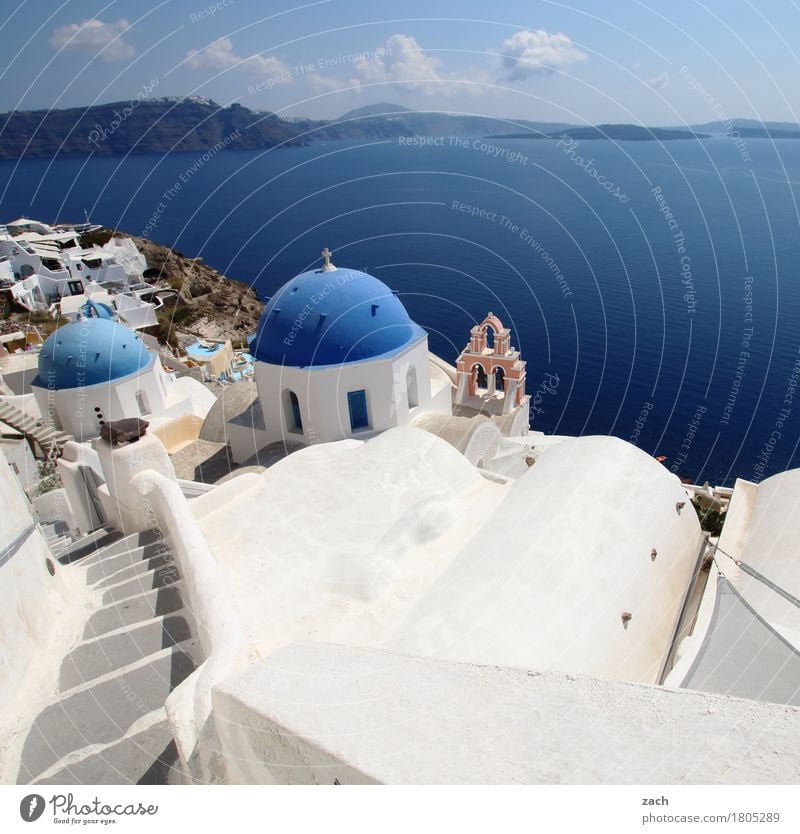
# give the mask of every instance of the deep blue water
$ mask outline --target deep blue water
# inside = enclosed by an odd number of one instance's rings
[[[555,392],[542,394],[533,426],[548,433],[613,434],[636,441],[645,451],[668,456],[667,465],[691,480],[731,484],[735,476],[757,479],[799,464],[800,397],[791,397],[800,374],[799,210],[800,141],[748,140],[746,160],[730,140],[623,143],[585,141],[568,155],[552,141],[493,141],[503,156],[445,138],[439,147],[402,147],[396,143],[337,143],[269,152],[222,152],[199,163],[195,154],[0,163],[0,219],[25,214],[48,221],[82,220],[86,208],[93,221],[139,234],[150,224],[149,237],[203,259],[229,276],[252,284],[266,297],[290,277],[316,263],[324,245],[333,250],[336,264],[368,270],[398,291],[413,318],[429,331],[431,349],[452,361],[466,342],[470,326],[491,310],[503,318],[528,364],[528,391],[533,394],[548,373],[559,377]],[[658,188],[673,216],[672,227],[652,191]],[[577,163],[581,157],[608,183],[606,187]],[[459,210],[461,203],[476,208],[483,216]]]

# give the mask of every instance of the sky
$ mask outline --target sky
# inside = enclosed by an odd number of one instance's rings
[[[740,118],[800,122],[798,71],[800,60],[800,5],[794,0],[670,0],[567,0],[558,3],[541,0],[403,0],[399,2],[266,0],[168,0],[144,5],[141,1],[64,0],[46,3],[24,0],[1,21],[0,111],[60,108],[157,97],[197,95],[290,117],[335,118],[353,108],[384,101],[410,108],[573,123],[625,122],[653,125],[677,125]]]

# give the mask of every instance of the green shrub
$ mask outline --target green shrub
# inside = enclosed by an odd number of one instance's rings
[[[34,498],[63,487],[55,462],[50,460],[46,460],[37,462],[39,479],[34,489]]]
[[[708,532],[713,536],[718,537],[721,533],[725,519],[725,514],[710,508],[703,508],[697,498],[691,500],[699,519],[701,527],[704,531]]]

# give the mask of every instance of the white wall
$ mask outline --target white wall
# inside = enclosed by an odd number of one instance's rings
[[[9,440],[0,442],[0,448],[5,454],[9,465],[23,488],[29,496],[33,494],[33,490],[39,480],[38,468],[37,463],[27,440],[21,439],[17,440]]]
[[[613,437],[586,437],[565,440],[542,453],[536,463],[513,484],[507,497],[450,564],[431,591],[413,607],[385,646],[393,650],[492,665],[559,670],[619,680],[655,682],[670,646],[674,627],[704,539],[698,521],[678,478],[638,448]],[[622,620],[623,611],[633,614],[626,627]],[[680,515],[675,509],[678,502],[686,503]],[[657,549],[657,559],[651,560],[651,548]]]
[[[450,410],[449,390],[432,399],[426,337],[402,353],[391,358],[318,369],[302,369],[255,362],[255,373],[264,421],[267,442],[286,440],[305,443],[329,442],[356,436],[360,438],[397,426],[407,425],[414,414],[427,410]],[[351,431],[347,396],[348,392],[361,389],[366,390],[370,427],[365,430]],[[289,390],[294,391],[299,401],[303,426],[303,435],[289,430],[285,393]],[[410,366],[416,369],[418,405],[410,410],[406,391],[406,375]]]
[[[77,526],[68,495],[64,488],[52,490],[34,498],[32,502],[34,517],[37,522],[42,524],[62,522],[63,526],[60,531],[64,533],[73,531]]]
[[[18,715],[14,702],[24,696],[24,679],[41,660],[55,634],[67,627],[64,621],[77,606],[78,611],[84,602],[74,580],[52,560],[55,575],[51,576],[45,561],[53,558],[42,535],[34,523],[29,503],[0,449],[0,589],[0,701],[3,705],[3,713],[10,718]]]
[[[800,759],[795,752],[800,726],[800,709],[696,692],[605,681],[554,672],[539,673],[392,654],[368,648],[310,644],[289,646],[216,686],[212,700],[229,782],[256,784],[365,784],[796,784],[800,779]]]
[[[118,294],[113,297],[114,307],[130,328],[134,330],[153,326],[158,324],[155,308],[152,304],[144,302],[134,297]]]
[[[99,526],[106,520],[98,512],[90,497],[86,479],[93,477],[89,470],[95,475],[94,481],[99,485],[106,480],[97,453],[87,444],[71,441],[66,443],[62,455],[57,461],[57,468],[71,507],[76,527],[80,532],[85,534]]]
[[[60,390],[37,386],[32,388],[42,414],[54,416],[56,425],[80,441],[87,441],[100,435],[100,418],[107,423],[126,418],[141,417],[151,422],[164,422],[186,414],[198,413],[203,417],[213,404],[213,394],[204,390],[199,392],[192,386],[202,386],[194,380],[176,380],[164,374],[159,357],[154,357],[153,365],[149,368],[112,382]],[[141,408],[136,395],[143,391],[145,409]]]
[[[422,430],[399,426],[365,443],[350,439],[330,444],[318,444],[295,452],[261,473],[238,476],[189,503],[199,526],[225,574],[255,640],[264,652],[296,639],[320,639],[359,644],[380,642],[390,635],[409,607],[427,590],[472,535],[483,514],[487,517],[507,493],[507,487],[489,482],[448,443]]]
[[[116,507],[118,515],[115,526],[127,535],[134,532],[146,530],[156,526],[157,519],[155,510],[133,485],[133,477],[142,472],[149,471],[157,473],[173,482],[177,481],[172,463],[161,441],[153,434],[147,433],[134,442],[114,447],[100,437],[92,441],[92,448],[97,454],[103,471],[105,486]]]
[[[749,605],[800,652],[800,609],[763,582],[737,567],[725,554],[742,561],[780,588],[796,598],[800,598],[800,557],[797,546],[797,532],[800,521],[800,468],[772,476],[757,484],[739,479],[736,483],[719,543],[721,552],[717,559],[723,571]]]

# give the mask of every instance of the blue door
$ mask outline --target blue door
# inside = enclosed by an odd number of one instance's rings
[[[369,423],[365,389],[354,391],[348,393],[348,404],[351,428],[352,431],[362,428],[368,427]]]

